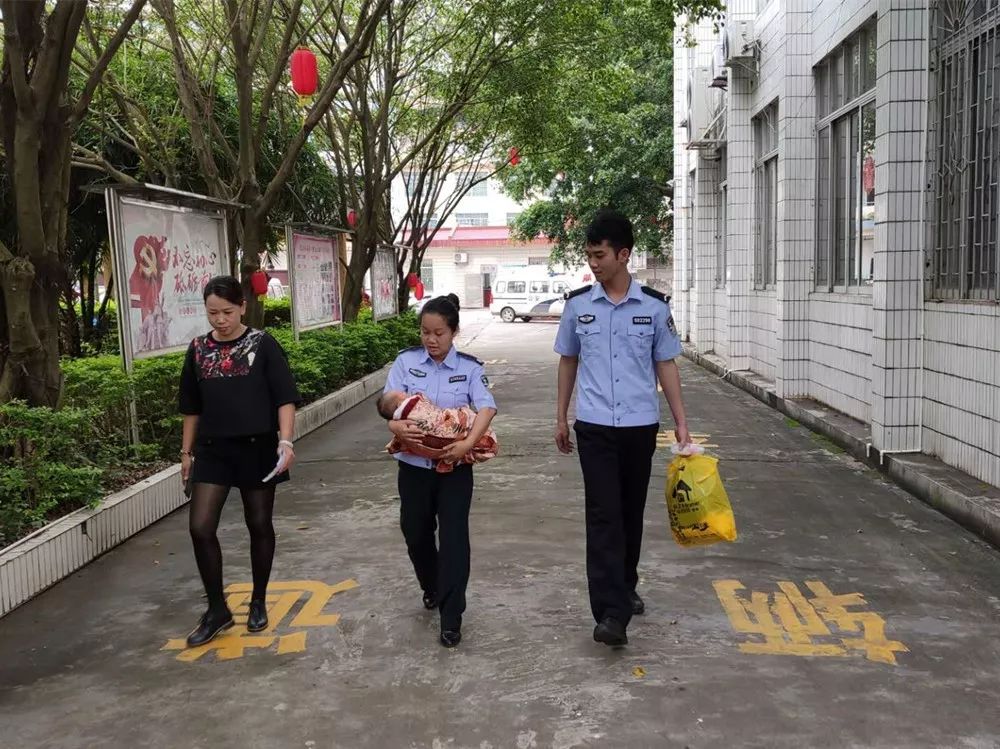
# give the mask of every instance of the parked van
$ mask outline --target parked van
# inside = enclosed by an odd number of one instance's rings
[[[529,266],[509,269],[500,269],[492,289],[492,301],[490,308],[492,314],[499,315],[502,320],[509,323],[519,318],[527,322],[535,318],[560,318],[565,302],[565,294],[573,288],[573,279],[565,275],[552,275],[545,266]]]

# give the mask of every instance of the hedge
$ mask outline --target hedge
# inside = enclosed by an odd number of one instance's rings
[[[177,411],[177,390],[184,354],[175,354],[136,361],[132,375],[126,375],[117,356],[100,356],[63,361],[65,380],[64,407],[60,410],[27,407],[16,402],[0,406],[0,548],[67,512],[92,504],[105,495],[173,463],[180,445],[182,420]],[[413,312],[378,323],[372,322],[370,311],[363,311],[356,323],[303,333],[297,343],[287,325],[268,329],[284,348],[304,402],[313,401],[376,370],[393,359],[399,349],[419,343],[418,326]],[[140,445],[130,445],[129,401],[135,393]],[[281,314],[282,300],[268,301],[271,314]]]

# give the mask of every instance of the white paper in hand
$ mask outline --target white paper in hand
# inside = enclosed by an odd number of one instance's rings
[[[287,454],[285,450],[281,449],[278,454],[278,460],[273,470],[266,476],[262,479],[262,483],[265,483],[271,480],[283,471],[287,460]]]

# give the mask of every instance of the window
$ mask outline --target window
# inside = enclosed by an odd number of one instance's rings
[[[817,132],[817,199],[815,283],[821,289],[860,287],[872,284],[874,269],[875,187],[875,82],[876,38],[875,27],[872,23],[850,37],[814,69],[820,117]]]
[[[459,179],[458,187],[460,191],[465,189],[470,183],[477,182],[471,186],[465,194],[467,197],[480,197],[487,196],[488,192],[487,187],[487,172],[478,172],[464,174]]]
[[[420,277],[426,289],[431,290],[434,288],[434,283],[433,262],[425,260],[420,263]]]
[[[561,294],[566,292],[569,288],[567,283],[559,281],[555,281],[552,285],[552,292],[556,294]]]
[[[488,226],[488,213],[457,213],[456,218],[457,226]]]
[[[777,255],[777,175],[778,153],[778,102],[774,102],[753,119],[755,151],[754,183],[755,195],[755,245],[754,249],[755,271],[755,284],[757,288],[766,288],[774,285],[776,281]]]
[[[997,102],[1000,95],[1000,17],[996,0],[968,4],[940,3],[931,11],[933,73],[930,90],[931,130],[929,138],[932,182],[930,217],[931,256],[928,277],[928,295],[938,299],[1000,300],[998,228],[1000,224],[1000,118],[997,114]]]
[[[525,281],[512,281],[508,283],[507,292],[513,294],[521,294],[525,293],[526,285]]]
[[[506,214],[506,226],[512,226],[516,220],[521,214],[520,212],[510,212]]]
[[[533,281],[530,285],[530,293],[548,293],[549,285],[547,281]]]
[[[727,152],[723,148],[719,164],[719,179],[718,200],[716,214],[716,259],[715,282],[716,288],[724,288],[727,280],[727,191]]]
[[[496,294],[504,294],[507,290],[507,282],[501,282],[497,282],[496,287]]]

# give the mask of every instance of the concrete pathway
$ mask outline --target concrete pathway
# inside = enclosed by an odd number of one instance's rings
[[[394,748],[691,747],[903,747],[994,748],[1000,745],[1000,553],[765,406],[690,364],[682,365],[692,430],[719,455],[741,536],[736,544],[681,550],[670,538],[663,501],[668,438],[665,433],[650,491],[640,589],[648,611],[632,623],[629,648],[614,652],[593,642],[585,587],[582,487],[577,459],[558,455],[551,441],[554,392],[553,323],[492,323],[480,312],[469,317],[467,344],[486,364],[500,407],[497,425],[504,455],[477,470],[473,517],[473,569],[462,645],[452,652],[437,645],[437,618],[423,609],[400,535],[393,462],[380,452],[388,433],[367,402],[302,442],[293,481],[280,491],[276,524],[279,535],[270,606],[274,629],[257,636],[235,633],[199,652],[178,649],[204,606],[182,511],[169,517],[0,621],[0,745],[14,747]],[[227,506],[221,531],[231,603],[244,603],[250,578],[248,544],[237,496]]]

